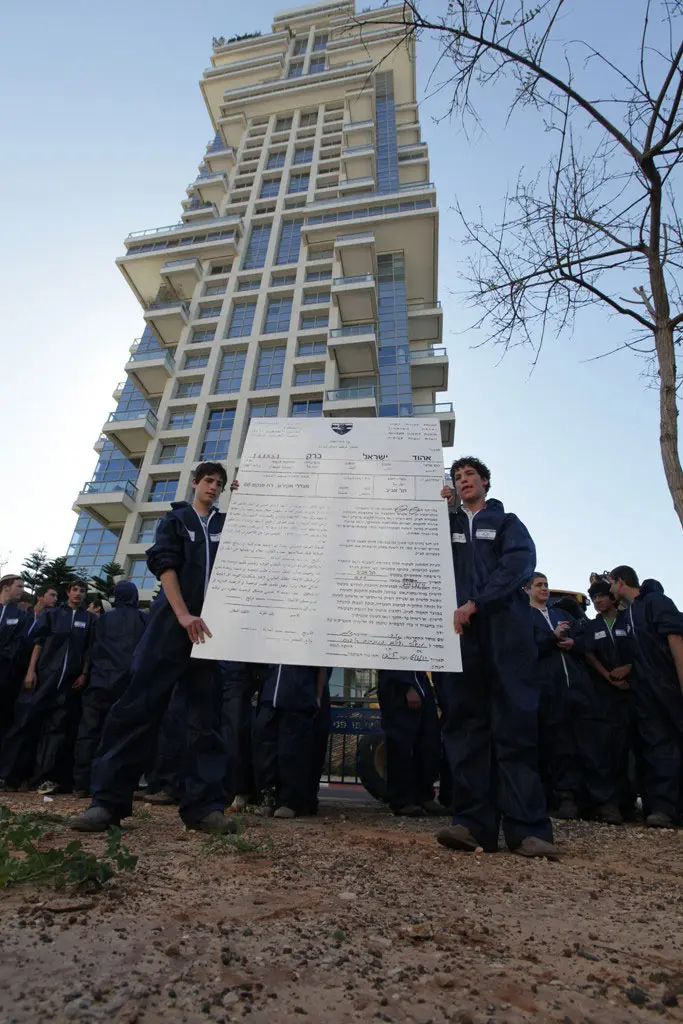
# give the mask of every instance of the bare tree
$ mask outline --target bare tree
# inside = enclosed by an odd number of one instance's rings
[[[428,17],[438,0],[404,0],[401,12],[388,11],[383,24],[401,24],[407,37],[436,33],[441,51],[431,79],[440,74],[439,88],[447,90],[447,115],[477,116],[477,90],[489,86],[508,91],[510,116],[522,105],[534,113],[554,145],[547,161],[548,173],[518,184],[505,198],[504,213],[498,224],[473,223],[460,211],[472,255],[468,261],[469,294],[479,311],[477,325],[487,330],[487,338],[507,347],[520,342],[533,345],[538,355],[548,329],[571,330],[578,310],[595,303],[624,319],[624,347],[651,357],[660,397],[660,450],[666,478],[678,518],[683,526],[683,479],[678,438],[678,391],[681,382],[675,359],[683,328],[683,221],[676,207],[681,198],[680,168],[683,155],[683,0],[643,0],[612,8],[622,27],[633,32],[634,48],[618,62],[603,54],[609,41],[563,40],[566,0],[539,0],[531,7],[523,0],[443,0],[443,13]],[[586,3],[582,24],[592,25],[592,6]],[[510,131],[517,152],[520,138]]]

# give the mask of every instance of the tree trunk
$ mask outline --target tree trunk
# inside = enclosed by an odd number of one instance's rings
[[[676,397],[676,365],[673,329],[668,325],[657,328],[654,334],[659,373],[660,411],[660,449],[666,480],[678,517],[683,527],[683,470],[680,457],[678,438],[678,413]]]

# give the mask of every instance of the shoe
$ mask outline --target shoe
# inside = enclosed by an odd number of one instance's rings
[[[55,793],[58,789],[58,784],[50,780],[46,780],[37,787],[37,791],[39,795],[47,795]]]
[[[392,808],[394,815],[398,816],[415,817],[422,817],[426,814],[421,806],[414,804],[408,804],[404,806],[396,808]]]
[[[653,828],[673,828],[674,824],[673,819],[665,813],[661,811],[656,811],[649,814],[645,819],[645,826]]]
[[[273,816],[274,818],[283,819],[292,819],[297,816],[295,811],[291,808],[287,806],[281,805],[274,811]]]
[[[120,825],[120,818],[111,811],[104,807],[95,805],[92,805],[81,814],[70,819],[69,826],[74,831],[94,833],[107,831],[111,827],[116,827]]]
[[[177,804],[178,802],[174,796],[166,791],[162,790],[156,793],[151,793],[143,797],[143,801],[146,803],[159,806],[169,806]]]
[[[233,834],[237,832],[237,826],[236,822],[225,816],[222,811],[213,811],[195,823],[186,823],[186,827],[191,830],[215,834]]]
[[[76,788],[72,791],[74,796],[80,799],[88,799],[91,795],[89,790],[81,788]]]
[[[605,803],[596,807],[595,816],[597,821],[611,825],[619,825],[623,824],[623,818],[620,810],[615,804],[609,803]]]
[[[447,848],[460,851],[473,852],[482,846],[464,825],[457,824],[441,828],[436,834],[437,843]]]
[[[545,857],[552,860],[559,859],[559,851],[553,844],[538,837],[534,836],[527,836],[522,840],[521,844],[512,851],[515,854],[522,856],[531,858],[536,857]]]
[[[447,815],[449,812],[445,806],[435,799],[429,799],[422,802],[420,806],[428,815],[441,816]]]
[[[558,807],[554,815],[557,819],[570,820],[578,819],[579,815],[579,809],[577,804],[572,795],[565,795],[560,798]]]
[[[242,794],[237,794],[230,805],[230,810],[237,813],[244,812],[249,804],[249,799],[248,795]]]

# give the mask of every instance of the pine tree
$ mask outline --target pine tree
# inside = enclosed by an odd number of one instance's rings
[[[102,575],[96,576],[92,576],[90,580],[90,589],[101,596],[108,599],[112,599],[115,586],[118,581],[124,574],[123,566],[116,562],[111,562],[102,566],[100,571]]]

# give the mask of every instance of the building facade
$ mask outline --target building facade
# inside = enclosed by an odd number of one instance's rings
[[[79,518],[68,556],[80,572],[90,575],[115,557],[148,600],[157,583],[147,572],[144,552],[153,539],[156,522],[173,501],[190,497],[191,468],[203,459],[220,460],[234,478],[250,420],[256,416],[426,416],[439,418],[444,446],[453,444],[454,418],[451,404],[437,401],[448,384],[448,356],[442,344],[442,317],[438,296],[438,210],[418,115],[413,41],[402,41],[403,29],[381,23],[401,16],[402,6],[355,13],[354,0],[339,0],[282,12],[274,20],[271,33],[214,42],[211,64],[200,84],[214,132],[185,200],[178,224],[130,233],[117,263],[141,307],[145,326],[125,365],[126,380],[113,392],[117,404],[102,427],[96,470],[73,504]]]

